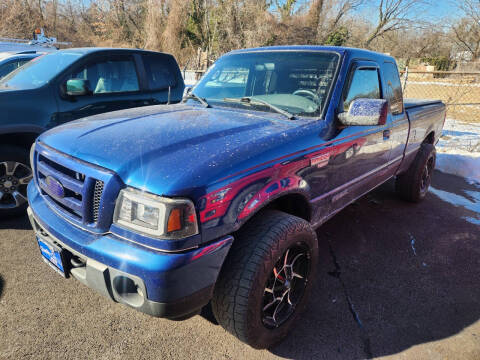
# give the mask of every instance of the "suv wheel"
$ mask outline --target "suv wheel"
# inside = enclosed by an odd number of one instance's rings
[[[29,165],[29,158],[27,150],[17,147],[2,147],[0,150],[0,216],[15,215],[19,215],[25,212],[28,205],[27,200],[27,187],[28,183],[32,178],[32,171]]]
[[[292,328],[295,321],[307,304],[308,295],[312,286],[318,260],[318,245],[316,235],[308,222],[297,217],[276,211],[268,211],[247,223],[237,234],[233,245],[225,262],[215,288],[212,303],[212,308],[217,321],[228,331],[254,348],[267,348],[282,340]]]

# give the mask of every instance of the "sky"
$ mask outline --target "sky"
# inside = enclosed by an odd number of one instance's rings
[[[424,0],[430,3],[430,5],[426,6],[426,10],[419,14],[420,18],[427,21],[436,20],[440,20],[444,18],[451,17],[457,17],[461,15],[460,11],[456,8],[455,3],[457,1],[464,1],[462,0]],[[371,17],[371,20],[375,22],[377,19],[377,13],[375,5],[380,0],[373,1],[369,0],[370,5],[365,5],[360,9],[360,13],[367,18]],[[297,7],[302,7],[309,3],[310,0],[297,0]],[[272,8],[274,7],[274,2],[273,1]],[[281,3],[283,1],[278,1]]]
[[[424,12],[417,14],[422,18],[427,21],[436,20],[440,20],[447,17],[457,17],[461,15],[460,11],[456,7],[453,0],[430,0],[430,5],[426,7]],[[376,20],[377,13],[372,11],[372,15]],[[456,0],[461,1],[463,0]]]

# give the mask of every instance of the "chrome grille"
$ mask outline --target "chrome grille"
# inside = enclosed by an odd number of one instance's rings
[[[96,222],[98,221],[99,210],[100,206],[101,197],[103,192],[104,186],[104,182],[100,180],[96,180],[95,183],[93,195],[93,221]]]

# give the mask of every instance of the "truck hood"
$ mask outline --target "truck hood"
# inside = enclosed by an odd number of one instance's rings
[[[87,118],[57,127],[41,135],[40,141],[62,152],[85,161],[114,171],[121,177],[125,184],[159,194],[174,195],[186,195],[186,189],[204,187],[218,179],[256,164],[260,154],[268,157],[267,153],[273,149],[282,149],[282,144],[291,143],[293,137],[301,136],[305,125],[312,121],[299,120],[291,121],[273,113],[234,110],[227,108],[205,108],[194,105],[179,104],[167,106],[163,105],[139,108],[114,112]]]

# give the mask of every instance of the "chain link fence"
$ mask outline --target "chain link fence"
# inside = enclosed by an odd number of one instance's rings
[[[469,123],[480,123],[480,73],[476,72],[446,72],[442,71],[432,72],[410,71],[401,71],[404,96],[406,98],[431,99],[441,99],[447,106],[447,114],[448,118]]]

